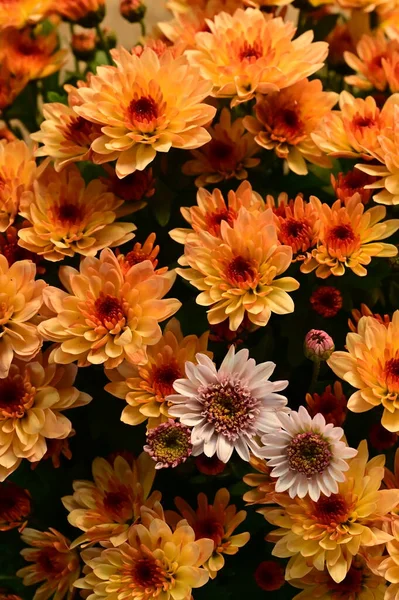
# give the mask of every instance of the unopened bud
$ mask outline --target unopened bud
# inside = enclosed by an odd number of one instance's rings
[[[120,13],[125,19],[131,23],[137,23],[143,20],[147,9],[146,5],[140,0],[121,0],[120,7]]]
[[[96,49],[96,35],[94,31],[87,30],[87,31],[79,33],[74,33],[72,37],[71,44],[72,50],[75,57],[79,60],[86,61],[86,62],[92,60],[94,57]]]
[[[315,362],[327,360],[334,351],[335,347],[333,339],[324,331],[320,330],[312,329],[305,335],[304,350],[305,356],[309,359]]]

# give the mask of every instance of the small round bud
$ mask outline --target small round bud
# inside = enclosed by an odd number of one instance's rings
[[[143,20],[147,9],[146,5],[140,0],[121,0],[120,7],[120,13],[125,19],[131,23],[138,23]]]
[[[304,350],[305,356],[309,359],[315,362],[328,360],[335,348],[333,340],[325,331],[313,329],[305,335]]]
[[[86,62],[92,60],[94,57],[96,49],[96,35],[94,31],[87,30],[87,31],[78,33],[74,33],[71,40],[71,46],[74,56],[78,59]]]

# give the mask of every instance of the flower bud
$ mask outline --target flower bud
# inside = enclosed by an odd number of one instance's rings
[[[120,7],[120,13],[125,19],[131,23],[138,23],[143,20],[147,9],[146,5],[140,0],[121,0]]]
[[[71,41],[71,46],[74,56],[78,59],[86,62],[92,60],[94,57],[96,49],[96,35],[94,31],[88,30],[87,31],[78,33],[73,33]]]
[[[315,362],[328,360],[335,348],[333,340],[325,331],[313,329],[305,335],[304,350],[305,356],[309,359]]]

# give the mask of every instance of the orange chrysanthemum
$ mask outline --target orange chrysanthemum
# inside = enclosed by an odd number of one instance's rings
[[[336,178],[332,173],[331,178],[331,183],[337,198],[346,204],[353,196],[354,194],[358,194],[363,204],[366,205],[371,198],[373,191],[366,186],[368,186],[376,181],[376,178],[368,175],[358,169],[354,169],[345,173],[339,172]]]
[[[215,16],[214,20],[207,21],[210,32],[200,32],[195,37],[196,48],[186,52],[190,63],[200,68],[202,76],[213,84],[212,96],[232,98],[232,105],[250,100],[258,92],[264,94],[287,87],[309,76],[322,67],[327,54],[327,44],[323,42],[312,43],[313,35],[310,30],[292,42],[296,30],[291,22],[285,22],[280,18],[273,18],[257,9],[249,8],[245,10],[239,9],[232,16],[224,12]]]
[[[8,376],[0,380],[0,480],[3,480],[18,467],[23,458],[33,462],[41,460],[47,450],[46,439],[63,439],[68,437],[72,428],[71,422],[63,414],[64,410],[85,405],[91,401],[91,396],[78,390],[73,384],[77,374],[77,368],[74,364],[63,367],[54,364],[48,365],[48,354],[40,354],[27,363],[15,359],[10,367]]]
[[[105,14],[105,0],[57,0],[56,5],[57,13],[65,20],[78,23],[83,26],[92,27],[97,23],[101,22]]]
[[[345,52],[352,52],[356,51],[356,46],[349,22],[342,21],[339,19],[335,26],[330,32],[325,39],[329,46],[328,63],[334,66],[345,64],[344,55]]]
[[[21,73],[15,74],[5,58],[3,56],[0,62],[0,112],[11,105],[27,84],[29,80],[28,76]],[[6,141],[12,141],[11,139]]]
[[[348,400],[348,408],[354,412],[364,412],[382,404],[384,410],[381,422],[385,428],[392,432],[399,432],[399,311],[395,311],[391,323],[387,326],[373,317],[362,317],[358,324],[357,333],[352,332],[347,335],[346,342],[347,352],[335,351],[327,362],[335,374],[358,389]]]
[[[197,498],[198,506],[195,511],[185,500],[179,497],[175,498],[175,504],[179,512],[166,511],[166,519],[174,527],[183,517],[195,532],[195,539],[211,538],[214,544],[213,553],[204,564],[212,579],[216,577],[218,571],[223,568],[225,561],[224,555],[234,555],[250,540],[250,534],[246,532],[233,535],[234,531],[246,518],[246,511],[236,511],[235,505],[230,505],[230,494],[226,488],[222,488],[216,493],[213,504],[209,504],[207,497],[204,493],[200,493]]]
[[[287,292],[296,290],[299,286],[298,282],[291,277],[276,278],[286,271],[292,260],[292,248],[285,245],[279,245],[273,212],[270,208],[262,213],[252,213],[242,206],[232,226],[223,220],[220,226],[220,237],[216,238],[207,232],[203,231],[188,237],[185,246],[184,256],[179,260],[180,264],[189,265],[189,269],[177,269],[178,273],[201,292],[197,298],[197,304],[210,307],[207,312],[210,325],[220,323],[228,317],[230,330],[236,331],[246,315],[254,325],[263,326],[267,324],[272,312],[283,315],[294,311],[294,304]]]
[[[184,245],[193,233],[199,234],[202,232],[206,232],[215,237],[221,238],[221,224],[225,222],[232,226],[237,218],[241,207],[245,207],[250,212],[258,213],[264,209],[264,202],[259,194],[254,191],[248,181],[244,181],[239,186],[236,191],[230,190],[227,195],[227,203],[219,189],[214,189],[211,193],[204,189],[200,189],[197,193],[197,206],[189,207],[182,207],[181,212],[184,218],[190,225],[193,229],[183,228],[177,228],[170,231],[169,233],[173,240]]]
[[[197,70],[188,65],[185,57],[174,58],[168,51],[159,58],[154,51],[148,48],[139,57],[131,54],[122,48],[113,54],[117,67],[101,67],[91,79],[89,87],[81,87],[78,92],[83,102],[82,106],[75,106],[75,111],[81,116],[101,126],[103,134],[92,143],[92,149],[102,157],[95,159],[99,162],[107,162],[117,159],[116,170],[118,177],[122,178],[137,170],[142,171],[155,157],[157,152],[167,152],[172,147],[191,149],[197,148],[209,141],[210,136],[203,126],[211,121],[216,111],[214,107],[202,103],[211,90],[211,83],[201,80]]]
[[[385,243],[381,241],[389,237],[399,229],[399,219],[383,221],[386,215],[386,209],[382,207],[374,207],[365,211],[364,207],[359,196],[355,195],[344,207],[339,199],[331,206],[323,204],[315,196],[311,197],[311,202],[317,211],[320,221],[320,229],[317,247],[311,253],[301,266],[301,272],[308,273],[316,269],[316,275],[324,279],[331,275],[340,276],[344,274],[346,267],[352,270],[356,275],[365,276],[367,272],[365,265],[370,264],[372,257],[389,257],[397,255],[398,250],[395,245]]]
[[[19,486],[12,482],[8,481],[0,485],[0,531],[7,531],[16,528],[18,528],[20,532],[24,529],[31,511],[31,497],[29,491]]]
[[[381,455],[368,462],[367,442],[361,442],[358,455],[349,461],[349,469],[345,474],[345,481],[338,484],[339,488],[338,493],[327,496],[322,495],[316,503],[308,497],[291,499],[287,493],[274,496],[280,507],[258,509],[268,522],[279,527],[266,537],[270,541],[277,542],[272,553],[275,557],[291,557],[286,568],[286,580],[301,578],[309,574],[313,567],[319,571],[326,570],[336,583],[342,582],[347,575],[355,558],[361,550],[382,544],[393,538],[381,529],[383,517],[397,505],[397,490],[379,490],[384,473],[385,456]]]
[[[352,69],[356,71],[356,75],[346,76],[345,81],[349,84],[363,90],[370,90],[374,88],[381,91],[388,89],[392,92],[399,92],[399,42],[397,39],[389,40],[385,37],[384,33],[380,31],[375,36],[367,35],[363,35],[356,47],[356,54],[349,52],[345,52],[345,58],[346,62]]]
[[[165,273],[168,269],[168,267],[163,267],[157,270],[158,261],[157,257],[160,249],[159,245],[154,246],[156,239],[155,233],[151,233],[147,238],[143,244],[136,242],[131,250],[125,254],[120,253],[119,249],[116,250],[116,255],[123,273],[127,273],[132,266],[141,262],[148,260],[152,263],[155,272],[160,274]]]
[[[315,393],[312,395],[308,392],[305,397],[308,412],[312,418],[316,416],[316,414],[321,413],[325,419],[327,423],[331,423],[336,427],[341,426],[345,420],[347,412],[347,401],[346,397],[343,393],[341,382],[336,381],[333,386],[333,387],[329,384],[321,394]]]
[[[58,46],[58,36],[56,30],[46,34],[41,31],[36,32],[32,28],[28,28],[21,30],[6,28],[0,35],[0,59],[2,60],[7,57],[8,64],[13,74],[17,77],[26,77],[31,80],[47,77],[61,68],[67,53],[67,50],[57,50]]]
[[[264,504],[268,504],[273,503],[276,479],[270,476],[272,468],[267,466],[266,460],[250,455],[250,465],[258,472],[246,474],[243,478],[244,483],[254,489],[252,489],[244,493],[243,498],[247,505]]]
[[[208,332],[204,333],[200,338],[194,335],[184,337],[179,323],[176,319],[172,319],[166,326],[160,341],[147,350],[147,362],[141,366],[137,366],[127,363],[123,363],[116,369],[105,371],[111,382],[104,388],[111,394],[126,401],[128,405],[124,409],[121,416],[122,421],[130,425],[137,425],[148,420],[148,427],[152,428],[168,420],[168,403],[166,397],[174,392],[173,384],[176,379],[186,377],[186,362],[196,363],[195,355],[200,352],[212,357],[211,353],[207,352]]]
[[[82,544],[86,545],[108,540],[115,546],[119,545],[126,541],[130,526],[140,520],[140,510],[142,506],[153,507],[161,498],[161,494],[157,492],[150,493],[155,475],[155,464],[149,455],[144,452],[136,459],[128,461],[121,456],[116,456],[112,463],[102,458],[97,458],[93,461],[92,470],[94,482],[88,481],[74,481],[73,486],[74,492],[72,496],[63,497],[62,501],[65,507],[69,511],[68,520],[73,526],[85,532],[73,542],[72,547]]]
[[[57,288],[49,287],[44,294],[44,303],[55,312],[56,316],[41,323],[39,329],[45,339],[57,342],[57,346],[52,350],[51,359],[59,364],[68,364],[77,360],[80,367],[92,364],[104,364],[106,368],[115,368],[125,359],[136,364],[146,362],[146,348],[157,343],[160,339],[162,334],[159,323],[174,314],[181,305],[177,299],[163,299],[164,295],[169,291],[175,279],[174,270],[162,274],[155,273],[152,263],[147,260],[134,265],[124,274],[118,260],[110,249],[104,249],[98,258],[87,257],[81,261],[80,272],[71,267],[61,267],[59,274],[61,280],[68,293],[64,292]]]
[[[374,154],[379,152],[381,147],[380,140],[380,135],[383,128],[393,124],[395,104],[399,102],[399,94],[395,94],[388,99],[380,111],[373,97],[368,96],[364,99],[356,98],[344,90],[340,95],[339,104],[340,110],[331,112],[325,116],[316,132],[312,134],[312,138],[321,149],[331,157],[356,158],[361,157],[366,160],[374,159]]]
[[[42,339],[33,321],[43,302],[43,291],[47,284],[42,280],[35,281],[36,267],[31,261],[26,260],[18,261],[9,266],[6,258],[0,254],[0,323],[1,327],[0,336],[0,380],[7,377],[14,356],[26,361],[34,357],[39,351],[42,344]],[[3,447],[0,451],[7,452],[8,447]]]
[[[257,166],[261,160],[252,156],[260,151],[252,135],[246,132],[241,118],[231,122],[231,112],[225,107],[221,112],[219,123],[208,129],[213,139],[199,150],[195,150],[191,152],[194,158],[183,165],[182,171],[187,175],[198,175],[195,181],[196,187],[201,187],[233,178],[240,180],[247,178],[248,174],[247,169]]]
[[[78,553],[70,548],[70,541],[52,527],[46,533],[27,527],[22,534],[22,541],[30,546],[20,551],[24,559],[32,564],[21,569],[17,572],[17,576],[23,578],[23,583],[27,586],[43,582],[33,595],[32,600],[39,600],[52,597],[62,600],[72,600],[74,593],[73,586],[80,574],[80,562]]]
[[[86,186],[83,178],[75,165],[70,165],[58,174],[49,166],[35,186],[34,193],[26,194],[20,205],[20,215],[29,221],[29,225],[19,230],[19,245],[53,262],[61,260],[76,253],[85,256],[94,256],[105,247],[113,247],[121,245],[134,238],[135,224],[116,221],[120,217],[129,213],[123,201],[107,191],[107,187],[96,178]]]
[[[349,328],[352,332],[357,333],[357,327],[360,319],[364,316],[370,316],[374,318],[381,323],[388,327],[391,320],[389,315],[385,314],[382,316],[378,314],[372,312],[370,308],[365,304],[361,302],[360,310],[356,309],[351,310],[351,315],[353,317],[348,319],[348,324]]]
[[[296,174],[305,175],[308,171],[306,161],[325,167],[330,166],[330,162],[316,145],[311,136],[323,117],[329,113],[338,100],[338,95],[334,92],[323,92],[321,80],[310,80],[305,79],[278,92],[271,93],[266,96],[258,96],[255,108],[255,117],[249,116],[244,117],[244,125],[255,137],[255,141],[262,147],[268,150],[273,150],[279,158],[286,160],[289,168]]]
[[[307,252],[316,245],[318,239],[319,223],[319,216],[314,206],[309,202],[304,201],[302,195],[297,195],[295,199],[289,200],[287,193],[281,193],[278,197],[277,204],[272,196],[268,195],[266,199],[267,206],[273,209],[279,242],[292,248],[293,256],[293,261],[304,260]]]
[[[9,266],[20,260],[29,260],[35,263],[37,268],[37,273],[41,274],[45,273],[45,268],[40,265],[42,259],[37,255],[32,253],[18,245],[19,238],[18,233],[19,230],[27,224],[25,223],[20,223],[17,227],[11,226],[4,232],[0,234],[0,254],[4,255],[8,262]]]
[[[36,22],[42,19],[54,10],[54,0],[2,0],[0,4],[0,30],[11,27],[16,28],[21,28],[28,24]]]

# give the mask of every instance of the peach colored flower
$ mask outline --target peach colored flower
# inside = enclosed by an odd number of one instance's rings
[[[372,207],[366,211],[358,195],[354,195],[344,207],[339,199],[331,207],[313,196],[311,202],[317,211],[320,219],[320,228],[317,246],[309,255],[301,267],[301,272],[308,273],[316,269],[316,276],[325,279],[331,275],[340,276],[345,273],[345,267],[350,268],[358,277],[367,275],[366,265],[370,264],[372,257],[388,257],[397,255],[398,250],[395,245],[385,243],[381,241],[393,235],[399,228],[399,219],[383,221],[386,215],[386,209],[382,207]]]
[[[266,96],[258,95],[255,110],[255,117],[249,116],[244,117],[244,125],[255,137],[255,141],[262,147],[268,150],[273,150],[279,158],[286,160],[289,168],[298,175],[304,175],[308,172],[306,160],[323,167],[328,167],[332,164],[316,145],[311,136],[324,116],[329,113],[338,100],[338,93],[323,91],[321,80],[303,80],[280,91],[271,93]]]
[[[364,316],[370,316],[374,318],[379,322],[387,327],[391,321],[389,315],[385,314],[382,316],[379,314],[373,313],[369,307],[365,304],[361,302],[360,310],[356,309],[352,309],[351,314],[351,318],[348,319],[348,327],[352,332],[357,333],[357,327],[360,319]]]
[[[112,597],[116,600],[133,600],[137,598],[144,600],[159,598],[163,600],[185,600],[191,598],[192,588],[199,588],[206,584],[209,578],[209,572],[202,566],[212,553],[213,543],[211,539],[195,540],[195,532],[185,521],[181,521],[174,532],[161,518],[147,518],[144,524],[136,525],[131,528],[126,542],[117,548],[87,550],[82,552],[82,557],[87,565],[85,569],[86,577],[77,581],[75,586],[89,592],[92,600],[106,599]]]
[[[21,73],[15,75],[4,56],[0,62],[0,112],[11,105],[27,84],[29,80],[28,76]]]
[[[56,173],[52,167],[48,167],[39,181],[35,182],[34,193],[28,194],[21,200],[20,215],[29,221],[28,226],[19,230],[19,245],[53,262],[62,260],[67,256],[71,257],[76,253],[85,256],[94,256],[105,247],[113,247],[121,245],[132,239],[136,228],[133,223],[120,222],[116,219],[128,214],[122,200],[118,199],[97,179],[91,180],[86,188],[84,180],[76,166],[71,164],[60,173]]]
[[[185,57],[174,58],[168,51],[159,58],[154,51],[148,48],[138,57],[122,49],[112,52],[117,66],[101,67],[90,80],[90,87],[80,88],[78,92],[83,102],[81,106],[75,106],[75,111],[86,119],[101,126],[103,134],[92,143],[92,150],[101,155],[97,162],[107,162],[117,159],[116,170],[118,177],[122,178],[137,170],[141,171],[154,160],[157,152],[168,152],[171,147],[190,149],[198,148],[210,140],[210,136],[203,126],[211,121],[216,111],[213,107],[202,103],[211,90],[211,83],[201,80],[197,70],[187,64]]]
[[[260,163],[260,159],[252,157],[260,151],[251,134],[245,132],[242,118],[238,118],[232,123],[230,109],[224,108],[221,113],[219,122],[208,129],[213,139],[200,149],[191,151],[193,158],[183,165],[182,172],[188,175],[197,175],[195,182],[197,188],[234,178],[240,180],[246,179],[248,175],[247,169],[255,167]]]
[[[33,188],[33,182],[40,172],[36,169],[36,164],[31,152],[26,143],[20,140],[7,143],[7,140],[0,140],[0,232],[4,232],[14,221],[17,216],[21,199]]]
[[[392,92],[399,92],[399,41],[396,39],[388,41],[383,32],[379,31],[374,35],[364,34],[356,46],[356,54],[349,52],[345,52],[344,56],[347,63],[357,74],[345,77],[345,82],[362,90],[370,90],[374,88],[383,92],[387,87]]]
[[[302,195],[297,195],[295,199],[289,200],[287,193],[281,193],[278,197],[277,204],[272,196],[268,195],[266,199],[266,205],[271,208],[275,214],[275,221],[278,239],[281,244],[292,247],[293,257],[293,262],[306,259],[306,253],[314,247],[318,241],[319,223],[319,215],[312,203],[304,201]]]
[[[341,172],[335,177],[331,173],[331,183],[337,198],[346,204],[353,196],[355,194],[359,194],[362,202],[365,206],[369,201],[373,193],[372,189],[368,189],[369,184],[374,183],[377,178],[368,175],[358,169],[354,169],[345,173]]]
[[[346,397],[343,393],[342,385],[339,381],[335,381],[333,387],[329,384],[321,394],[315,393],[313,394],[307,393],[305,398],[307,406],[307,409],[311,417],[315,417],[319,413],[323,415],[327,423],[331,423],[335,426],[338,427],[342,425],[346,418],[347,410],[347,401]]]
[[[56,30],[46,34],[40,30],[37,32],[28,27],[28,28],[20,30],[12,28],[8,28],[0,33],[0,61],[6,59],[12,74],[18,77],[26,77],[31,80],[47,77],[61,68],[64,62],[67,52],[66,50],[58,50],[58,36]]]
[[[7,531],[18,527],[18,532],[22,532],[26,525],[31,512],[31,497],[29,491],[10,481],[0,484],[0,531]]]
[[[168,21],[157,23],[157,27],[168,41],[179,48],[181,47],[185,50],[191,48],[195,48],[196,42],[195,37],[198,32],[208,31],[209,29],[205,18],[210,16],[206,10],[197,8],[187,12],[181,12],[177,11],[173,13],[174,18]]]
[[[244,181],[239,186],[236,191],[230,190],[227,195],[227,202],[219,189],[214,189],[212,193],[202,188],[197,193],[197,206],[187,207],[182,207],[181,212],[184,218],[193,229],[177,228],[170,231],[169,234],[177,243],[185,244],[193,233],[199,234],[203,232],[206,232],[215,237],[221,238],[221,226],[224,221],[232,227],[237,218],[241,207],[245,207],[250,212],[254,212],[257,214],[264,209],[264,202],[259,194],[254,191],[248,181]]]
[[[125,274],[121,269],[119,262],[110,249],[103,249],[99,258],[87,257],[82,260],[79,271],[71,267],[61,267],[59,274],[61,280],[68,293],[50,286],[44,294],[44,303],[55,312],[56,316],[40,323],[39,330],[44,338],[57,343],[51,354],[51,361],[62,364],[68,364],[78,360],[78,366],[87,366],[91,364],[103,364],[107,368],[115,368],[125,359],[135,363],[146,363],[146,348],[157,343],[162,335],[159,323],[174,314],[181,305],[177,299],[163,299],[164,295],[169,291],[175,279],[175,274],[172,270],[162,274],[156,274],[151,262],[147,260],[134,265]]]
[[[312,43],[313,34],[310,30],[292,42],[296,30],[291,22],[285,22],[280,18],[273,18],[257,9],[249,8],[245,10],[239,9],[232,15],[223,12],[215,16],[213,21],[206,21],[211,32],[200,32],[195,37],[196,49],[186,51],[190,63],[200,68],[202,76],[213,84],[212,96],[232,98],[232,105],[250,100],[257,92],[264,94],[287,87],[309,76],[322,67],[327,54],[327,44],[323,42]]]
[[[76,22],[85,27],[92,27],[97,23],[101,22],[105,14],[105,0],[58,0],[55,4],[57,12],[64,19],[72,22]]]
[[[198,352],[205,353],[212,358],[212,353],[207,351],[208,331],[199,338],[195,335],[183,336],[179,322],[175,319],[171,319],[167,324],[159,342],[147,350],[147,363],[137,366],[124,362],[116,369],[106,370],[106,374],[110,381],[104,388],[111,394],[126,401],[128,405],[122,410],[121,421],[130,425],[136,425],[148,421],[148,429],[168,420],[168,403],[165,398],[174,392],[173,384],[176,379],[186,376],[186,362],[196,363],[195,357]]]
[[[165,516],[168,523],[174,527],[183,518],[194,531],[196,540],[207,538],[212,538],[214,546],[212,554],[204,564],[213,580],[216,576],[218,571],[222,569],[225,563],[224,555],[235,555],[250,539],[249,532],[234,534],[235,529],[246,519],[247,512],[243,510],[237,512],[235,505],[230,504],[230,494],[226,488],[217,490],[212,505],[208,501],[207,497],[203,492],[197,495],[197,508],[193,509],[185,500],[179,497],[175,498],[175,504],[179,512],[167,511]]]
[[[385,103],[380,111],[372,95],[364,98],[356,98],[344,90],[340,95],[339,104],[340,110],[331,112],[325,116],[316,132],[311,135],[318,147],[332,157],[355,158],[361,157],[366,160],[371,160],[375,158],[375,154],[381,151],[381,144],[380,135],[383,128],[392,125],[394,118],[394,107],[399,101],[399,94],[392,95]]]
[[[154,246],[156,238],[155,233],[151,233],[147,238],[143,244],[136,242],[131,250],[125,254],[120,253],[119,249],[116,250],[116,255],[123,273],[127,273],[132,266],[148,259],[152,263],[155,273],[164,273],[168,271],[168,267],[163,267],[157,270],[158,261],[157,257],[160,249],[159,245]]]
[[[38,463],[42,461],[51,459],[52,466],[57,470],[61,465],[61,457],[65,457],[67,460],[71,460],[72,456],[72,452],[70,448],[69,441],[70,438],[75,436],[77,434],[73,428],[67,438],[61,439],[47,439],[46,443],[47,449],[41,461],[31,463],[31,469],[34,470],[40,464]]]
[[[334,27],[330,32],[325,39],[329,46],[328,62],[332,65],[345,65],[344,52],[352,52],[356,51],[356,46],[354,37],[348,22],[339,19]]]
[[[287,493],[276,495],[278,507],[260,509],[266,520],[279,528],[266,536],[269,541],[276,542],[272,554],[278,557],[291,557],[286,568],[286,580],[302,578],[311,572],[313,568],[322,571],[326,570],[335,582],[339,583],[344,580],[356,557],[361,551],[385,543],[393,537],[382,530],[382,520],[397,503],[397,490],[379,490],[384,473],[385,456],[381,455],[368,462],[367,444],[364,440],[360,445],[358,455],[349,461],[350,467],[346,473],[345,481],[339,484],[339,492],[328,497],[323,494],[317,502],[312,501],[310,497],[290,499]]]
[[[335,374],[358,389],[348,400],[348,409],[354,412],[365,412],[381,404],[384,410],[381,423],[390,432],[399,432],[399,337],[399,311],[394,312],[391,323],[387,326],[372,317],[363,317],[359,320],[357,333],[348,333],[346,340],[347,352],[341,351],[334,352],[328,361],[328,364]]]
[[[103,458],[96,457],[92,465],[93,482],[80,480],[73,483],[74,495],[62,497],[62,501],[65,507],[69,511],[68,520],[73,526],[81,529],[84,533],[73,542],[72,548],[81,544],[86,545],[109,540],[114,546],[118,546],[127,540],[129,528],[140,520],[140,509],[144,506],[151,508],[162,498],[160,492],[151,492],[155,474],[155,464],[149,455],[144,452],[136,459],[127,460],[121,456],[117,456],[110,462]]]
[[[0,254],[0,323],[1,327],[0,336],[0,380],[7,377],[14,356],[23,360],[29,360],[37,354],[42,344],[42,339],[36,327],[32,321],[38,312],[43,302],[43,291],[47,284],[42,280],[35,281],[36,267],[31,261],[26,260],[18,261],[9,266],[6,258]],[[2,448],[3,453],[8,448]]]
[[[36,22],[42,19],[54,9],[54,0],[2,0],[0,4],[0,30],[10,27],[17,28],[21,28],[28,24]]]
[[[24,457],[32,463],[41,460],[47,450],[46,439],[63,439],[68,437],[72,428],[71,421],[62,414],[64,410],[85,405],[91,401],[91,396],[78,390],[73,384],[77,374],[76,365],[61,366],[48,364],[48,352],[44,356],[40,353],[27,363],[15,359],[10,367],[8,376],[0,380],[0,480],[3,480],[18,467]]]
[[[275,485],[276,481],[270,474],[272,469],[268,467],[265,459],[256,457],[251,454],[249,463],[253,469],[258,472],[246,474],[243,478],[243,482],[252,488],[254,488],[244,493],[243,498],[247,505],[264,504],[269,504],[274,502]]]
[[[21,535],[22,541],[31,547],[25,548],[20,552],[24,559],[32,564],[21,569],[17,572],[17,576],[21,577],[25,586],[31,585],[43,582],[33,595],[32,600],[41,600],[52,597],[58,600],[72,600],[74,593],[73,585],[79,576],[81,570],[79,556],[75,550],[71,550],[69,540],[56,530],[52,528],[45,532],[27,528]]]
[[[286,271],[292,260],[292,249],[288,246],[279,244],[272,209],[259,213],[253,213],[242,207],[232,226],[223,220],[220,227],[220,237],[216,238],[207,232],[200,232],[188,238],[185,246],[183,259],[179,260],[180,264],[189,265],[188,269],[177,269],[178,273],[201,292],[197,298],[197,303],[208,308],[208,320],[210,324],[220,323],[228,317],[230,330],[236,331],[246,315],[253,324],[263,326],[267,324],[272,313],[283,314],[293,312],[294,304],[287,292],[297,290],[300,284],[291,277],[276,278]]]

